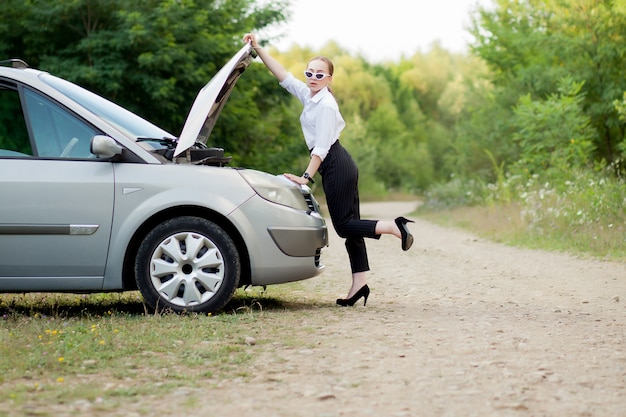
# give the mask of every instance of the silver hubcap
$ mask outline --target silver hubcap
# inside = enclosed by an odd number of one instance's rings
[[[203,303],[210,299],[220,287],[224,278],[224,263],[222,254],[211,240],[200,234],[188,232],[180,232],[163,240],[154,252],[150,263],[150,276],[152,284],[162,297],[171,303],[178,306],[189,307]]]

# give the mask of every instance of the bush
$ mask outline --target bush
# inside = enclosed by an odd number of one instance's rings
[[[521,150],[521,158],[516,164],[517,168],[535,173],[541,172],[549,168],[567,169],[571,167],[578,168],[589,168],[593,155],[596,132],[591,126],[591,120],[589,116],[585,115],[582,106],[584,96],[581,92],[584,83],[576,83],[569,79],[562,79],[559,84],[559,94],[553,94],[546,100],[532,100],[530,95],[523,96],[514,111],[515,115],[514,121],[519,131],[513,136]]]

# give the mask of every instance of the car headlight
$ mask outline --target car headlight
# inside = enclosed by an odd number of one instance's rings
[[[238,170],[242,176],[255,191],[259,195],[263,198],[269,201],[308,212],[309,208],[304,198],[300,187],[282,175],[275,176],[257,170]]]

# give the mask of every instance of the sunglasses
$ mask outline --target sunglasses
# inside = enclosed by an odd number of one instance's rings
[[[318,80],[321,80],[328,76],[330,76],[330,74],[320,73],[314,73],[310,71],[304,71],[304,76],[305,74],[306,78],[310,79],[314,78]]]

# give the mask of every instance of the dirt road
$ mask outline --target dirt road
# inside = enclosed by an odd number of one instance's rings
[[[199,401],[194,415],[211,416],[466,416],[626,416],[626,264],[574,258],[566,255],[511,248],[484,241],[462,231],[443,228],[419,220],[410,227],[417,239],[410,252],[401,252],[399,239],[389,236],[368,243],[372,271],[369,276],[372,293],[366,307],[305,309],[297,327],[310,332],[310,345],[300,350],[277,341],[271,349],[265,349],[255,363],[252,377],[232,380],[206,390],[211,401]],[[304,282],[303,300],[308,292],[323,295],[331,305],[336,297],[344,297],[349,285],[349,267],[342,240],[331,234],[331,246],[322,254],[327,270],[322,277]],[[363,216],[391,218],[413,211],[412,203],[363,204]]]

